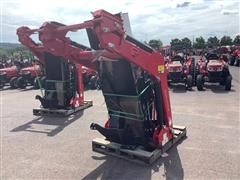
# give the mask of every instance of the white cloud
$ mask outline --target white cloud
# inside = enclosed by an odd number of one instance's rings
[[[153,38],[157,38],[162,39],[165,44],[175,37],[182,38],[186,36],[190,38],[202,35],[202,36],[206,37],[210,35],[214,35],[221,36],[225,34],[232,35],[239,33],[239,14],[235,13],[239,11],[239,4],[238,0],[188,0],[180,0],[158,1],[148,0],[150,1],[140,0],[103,1],[93,0],[84,1],[82,0],[43,0],[39,1],[29,0],[1,0],[3,5],[2,20],[1,24],[3,28],[3,41],[13,42],[17,42],[16,29],[18,27],[24,25],[32,27],[39,27],[44,21],[57,21],[66,24],[70,24],[79,23],[92,18],[91,13],[90,12],[99,9],[104,9],[112,13],[125,12],[129,13],[133,35],[140,40],[149,40]],[[177,8],[178,5],[187,4],[184,2],[190,2],[188,5],[182,8]],[[231,14],[228,16],[223,14]]]

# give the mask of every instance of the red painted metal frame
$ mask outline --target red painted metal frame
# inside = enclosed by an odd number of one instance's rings
[[[37,32],[41,32],[41,30],[31,30],[27,27],[22,27],[17,30],[17,34],[21,43],[26,46],[38,57],[40,61],[44,64],[44,57],[43,53],[45,52],[49,52],[57,56],[61,56],[61,54],[61,53],[54,52],[56,53],[52,53],[52,51],[49,51],[48,47],[43,45],[38,44],[33,41],[30,36],[35,33]],[[77,72],[77,93],[75,97],[71,100],[71,106],[73,107],[77,107],[83,105],[84,105],[84,87],[82,75],[82,65],[77,62],[77,64],[74,60],[73,63],[75,64]],[[68,56],[62,56],[63,57],[67,59],[68,59]]]
[[[162,143],[163,136],[164,132],[170,140],[172,136],[171,130],[173,126],[172,117],[166,72],[164,67],[164,59],[158,52],[154,50],[151,52],[145,51],[129,41],[125,39],[126,35],[123,27],[123,23],[119,16],[115,16],[103,10],[99,10],[92,13],[94,18],[93,19],[80,24],[65,26],[60,25],[56,23],[48,22],[44,23],[39,29],[34,29],[32,30],[26,27],[22,27],[17,30],[18,37],[20,42],[29,48],[41,59],[41,52],[49,52],[57,56],[61,56],[72,61],[74,64],[80,64],[95,70],[96,68],[96,60],[102,57],[109,59],[125,59],[143,69],[155,78],[159,85],[160,92],[162,93],[163,115],[165,126],[157,128],[153,137],[155,143],[158,144]],[[67,32],[74,31],[87,28],[92,29],[99,41],[99,46],[100,50],[84,50],[80,48],[74,47],[71,43],[70,39],[66,37]],[[37,32],[39,35],[39,39],[42,43],[41,45],[37,45],[30,37],[32,34]]]

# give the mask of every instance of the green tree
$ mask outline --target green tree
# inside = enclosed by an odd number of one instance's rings
[[[153,39],[149,41],[148,44],[150,46],[155,49],[160,49],[158,48],[162,47],[163,44],[161,40],[159,39],[155,40],[157,39]]]
[[[181,42],[183,48],[186,49],[190,49],[192,47],[192,43],[190,39],[186,37],[182,39]]]
[[[235,45],[240,46],[240,35],[238,35],[234,38],[233,43]]]
[[[182,44],[181,40],[180,40],[177,38],[173,39],[172,39],[170,43],[172,49],[174,50],[178,50],[182,49]]]
[[[6,61],[7,57],[7,55],[8,55],[6,50],[1,48],[0,49],[0,61],[2,62]]]
[[[193,48],[199,49],[203,49],[207,46],[206,45],[204,38],[200,36],[201,37],[196,38],[195,42],[193,44]]]
[[[220,45],[219,39],[215,36],[213,37],[209,37],[207,41],[207,46],[210,48],[216,47]]]
[[[223,46],[232,45],[232,40],[230,36],[223,36],[220,41],[220,45]]]

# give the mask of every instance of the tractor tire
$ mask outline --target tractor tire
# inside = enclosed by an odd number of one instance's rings
[[[225,83],[225,89],[226,91],[230,91],[231,89],[231,85],[232,77],[231,76],[227,76]]]
[[[201,91],[203,90],[203,84],[204,86],[203,80],[203,76],[199,74],[198,76],[197,74],[196,85],[198,90]]]
[[[186,80],[186,88],[189,90],[191,90],[193,85],[193,76],[191,75],[187,75]]]
[[[233,66],[235,63],[235,58],[233,57],[231,57],[229,61],[229,65]]]
[[[0,82],[0,89],[1,89],[5,86],[5,82]]]
[[[34,80],[34,84],[33,85],[35,89],[39,89],[40,87],[39,83],[41,83],[41,78],[40,77],[36,77]]]
[[[10,80],[10,86],[12,89],[16,89],[17,87],[17,77],[12,77]]]
[[[32,85],[30,86],[34,86],[34,82],[35,78],[33,79],[31,79],[29,83]]]
[[[191,72],[192,78],[192,86],[196,85],[196,71],[195,62],[195,58],[192,58]]]
[[[22,77],[19,77],[17,80],[17,87],[21,89],[25,89],[27,85],[27,84],[26,80]]]
[[[225,85],[225,81],[220,81],[219,84],[220,85],[224,86]]]
[[[193,79],[194,83],[194,86],[196,86],[197,76],[200,74],[198,69],[196,65],[195,67],[195,75],[193,77],[194,81]]]
[[[238,59],[236,59],[236,64],[235,65],[239,67],[240,65],[240,60]]]

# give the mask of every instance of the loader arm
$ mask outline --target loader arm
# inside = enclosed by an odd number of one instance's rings
[[[123,60],[135,65],[149,74],[152,78],[157,86],[155,90],[155,94],[158,99],[156,101],[160,107],[159,111],[160,116],[158,117],[162,123],[159,123],[154,133],[155,143],[160,144],[164,141],[163,134],[165,133],[172,134],[171,130],[173,126],[169,94],[168,90],[167,77],[164,64],[164,59],[159,53],[148,46],[138,41],[126,34],[123,26],[123,22],[119,15],[113,15],[103,10],[99,10],[92,13],[93,15],[93,19],[80,24],[64,26],[51,22],[46,22],[38,29],[32,30],[26,27],[22,27],[17,30],[20,42],[31,49],[34,52],[38,51],[41,52],[48,52],[54,55],[63,57],[72,61],[78,63],[95,70],[99,69],[98,62],[102,60],[106,61]],[[74,42],[65,36],[70,31],[76,31],[81,29],[86,29],[89,37],[91,48],[82,48],[81,45]],[[42,43],[41,45],[37,45],[30,37],[30,35],[37,32],[39,35],[39,39]],[[165,132],[162,132],[163,126],[166,127]],[[168,138],[169,141],[173,136],[169,135]]]

